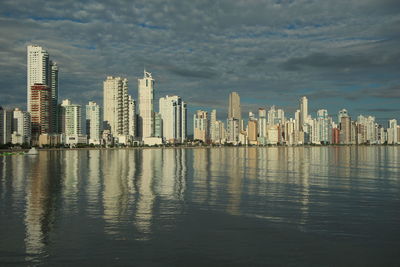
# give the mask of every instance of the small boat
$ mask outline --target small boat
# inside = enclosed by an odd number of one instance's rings
[[[28,155],[37,155],[38,153],[38,152],[35,147],[33,147],[25,154]]]

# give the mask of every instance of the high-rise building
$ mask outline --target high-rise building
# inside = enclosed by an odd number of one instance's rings
[[[13,112],[13,116],[12,137],[12,143],[15,144],[22,144],[27,143],[29,144],[31,140],[31,120],[30,113],[16,108]]]
[[[215,123],[214,128],[214,138],[213,142],[220,144],[224,143],[225,141],[225,135],[226,135],[225,131],[225,127],[223,122],[219,120],[218,119]]]
[[[387,133],[388,138],[387,143],[390,144],[396,144],[398,143],[397,130],[397,120],[395,119],[391,119],[390,121],[389,119]]]
[[[90,101],[86,106],[86,132],[89,140],[89,144],[100,144],[101,136],[101,127],[100,110],[100,106],[94,102]]]
[[[217,130],[216,126],[217,118],[217,113],[215,109],[214,108],[211,112],[210,119],[210,138],[212,142],[214,142],[218,139],[216,137],[217,135]]]
[[[0,144],[7,144],[11,142],[12,141],[11,137],[12,129],[12,111],[6,110],[1,107],[0,108]]]
[[[58,73],[59,73],[57,63],[52,61],[50,61],[50,83],[49,87],[51,88],[52,110],[51,118],[52,128],[53,132],[58,132],[59,130],[58,121],[59,123],[58,116],[58,107],[57,109],[58,103],[58,82],[59,84]]]
[[[31,117],[31,122],[32,138],[38,139],[40,134],[52,133],[51,124],[52,105],[51,92],[51,88],[44,84],[35,84],[31,86],[30,95],[30,99],[31,111],[30,109]]]
[[[81,135],[82,133],[81,120],[81,106],[76,104],[72,104],[70,100],[66,99],[67,100],[63,100],[61,104],[63,117],[64,119],[61,126],[62,132],[64,134],[67,136]]]
[[[229,118],[227,121],[227,141],[230,143],[236,144],[239,142],[240,130],[240,123],[238,119],[234,118]]]
[[[186,104],[179,96],[168,96],[168,95],[159,99],[159,113],[162,119],[162,128],[163,126],[162,135],[164,141],[173,143],[177,142],[181,142],[185,141],[187,133],[186,128],[186,115],[187,111]]]
[[[104,106],[103,115],[103,120],[106,128],[109,129],[114,136],[125,136],[129,135],[129,106],[128,83],[128,79],[119,77],[108,76],[103,84],[103,101]]]
[[[151,73],[144,70],[144,76],[142,79],[138,79],[138,85],[139,107],[139,136],[143,139],[147,137],[151,137],[154,136],[154,87],[155,81],[152,77]]]
[[[300,127],[303,127],[304,124],[307,123],[308,117],[308,101],[307,97],[303,96],[300,100]]]
[[[133,98],[133,97],[129,95],[128,97],[128,101],[129,109],[128,107],[129,113],[128,117],[129,123],[129,135],[132,137],[136,137],[137,135],[137,126],[136,128],[137,121],[136,106],[136,102]]]
[[[239,121],[239,132],[242,128],[241,127],[241,112],[240,97],[238,93],[236,92],[232,92],[229,96],[229,103],[228,116],[228,120],[231,119],[235,119]]]
[[[207,142],[208,140],[208,114],[206,111],[198,110],[194,115],[194,139],[197,140],[202,140],[203,142]]]
[[[352,137],[351,136],[351,120],[350,116],[346,113],[342,112],[340,116],[340,143],[343,144],[350,144],[351,142]]]
[[[33,45],[28,45],[27,48],[27,108],[28,112],[31,112],[31,90],[32,86],[36,84],[40,84],[50,86],[50,72],[49,55],[46,50],[44,50],[41,46]]]
[[[249,144],[257,144],[257,125],[257,120],[252,119],[248,121],[248,138]]]
[[[260,138],[266,138],[267,134],[267,113],[265,109],[263,108],[259,108],[258,128],[258,134]],[[263,141],[262,143],[264,143]]]

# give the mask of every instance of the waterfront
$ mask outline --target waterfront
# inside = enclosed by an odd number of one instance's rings
[[[52,265],[61,264],[158,265],[273,265],[396,265],[400,260],[398,253],[400,242],[400,148],[387,146],[361,147],[353,146],[331,147],[246,147],[150,149],[40,151],[38,156],[7,156],[0,158],[0,264],[39,264]]]

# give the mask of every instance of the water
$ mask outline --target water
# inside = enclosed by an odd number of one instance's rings
[[[309,147],[154,149],[42,151],[37,156],[12,156],[0,157],[0,265],[74,265],[197,266],[212,265],[216,266],[281,265],[327,266],[347,265],[396,266],[400,265],[400,147],[382,147]]]

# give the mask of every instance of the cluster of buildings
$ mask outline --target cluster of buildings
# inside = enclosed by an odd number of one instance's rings
[[[328,111],[325,109],[318,110],[315,117],[311,116],[308,111],[308,99],[304,96],[300,98],[299,105],[299,109],[295,111],[294,118],[287,118],[283,109],[278,109],[273,105],[268,111],[264,108],[258,108],[258,116],[252,112],[248,113],[247,126],[241,116],[240,96],[236,92],[232,92],[229,96],[228,118],[224,121],[217,120],[217,115],[216,110],[212,110],[210,114],[202,110],[198,110],[194,115],[194,139],[205,143],[243,145],[295,145],[312,144],[316,145],[339,144],[400,144],[400,127],[395,119],[389,121],[388,129],[384,128],[376,122],[374,117],[359,115],[356,120],[352,119],[345,109],[339,110],[336,121],[332,116],[328,115]]]
[[[128,92],[128,78],[108,76],[103,83],[103,106],[89,100],[82,113],[82,106],[72,103],[69,99],[59,100],[59,69],[57,63],[50,59],[48,52],[40,46],[30,44],[27,48],[27,112],[18,108],[7,110],[0,107],[0,144],[24,144],[36,146],[47,146],[88,144],[109,146],[116,145],[144,145],[177,144],[188,141],[187,128],[187,106],[180,96],[168,95],[159,99],[159,109],[157,113],[154,108],[154,93],[155,82],[151,73],[144,70],[143,78],[138,78],[138,104]],[[295,113],[293,118],[287,118],[283,109],[273,106],[268,110],[259,107],[258,114],[249,111],[248,118],[243,119],[239,94],[233,91],[229,96],[228,117],[225,121],[218,120],[216,109],[210,112],[202,110],[196,111],[193,118],[193,141],[210,144],[277,145],[326,144],[400,144],[400,127],[395,119],[389,121],[388,129],[376,123],[374,117],[360,115],[354,121],[345,109],[340,110],[336,120],[324,109],[318,110],[314,117],[308,113],[308,100],[305,96],[300,99],[299,108]]]
[[[27,50],[27,111],[23,111],[17,108],[13,110],[6,110],[0,107],[0,144],[26,144],[36,146],[51,146],[64,145],[75,146],[79,144],[108,145],[126,145],[143,144],[151,145],[167,143],[183,143],[187,138],[187,106],[180,96],[166,96],[159,99],[159,112],[154,111],[154,89],[155,81],[150,72],[144,71],[144,76],[138,80],[138,110],[136,106],[136,101],[128,92],[128,78],[108,76],[103,83],[103,107],[90,100],[82,113],[82,106],[74,103],[67,99],[59,101],[58,97],[59,87],[59,70],[56,62],[52,61],[47,51],[38,45],[28,45]],[[84,119],[86,125],[81,125]]]

